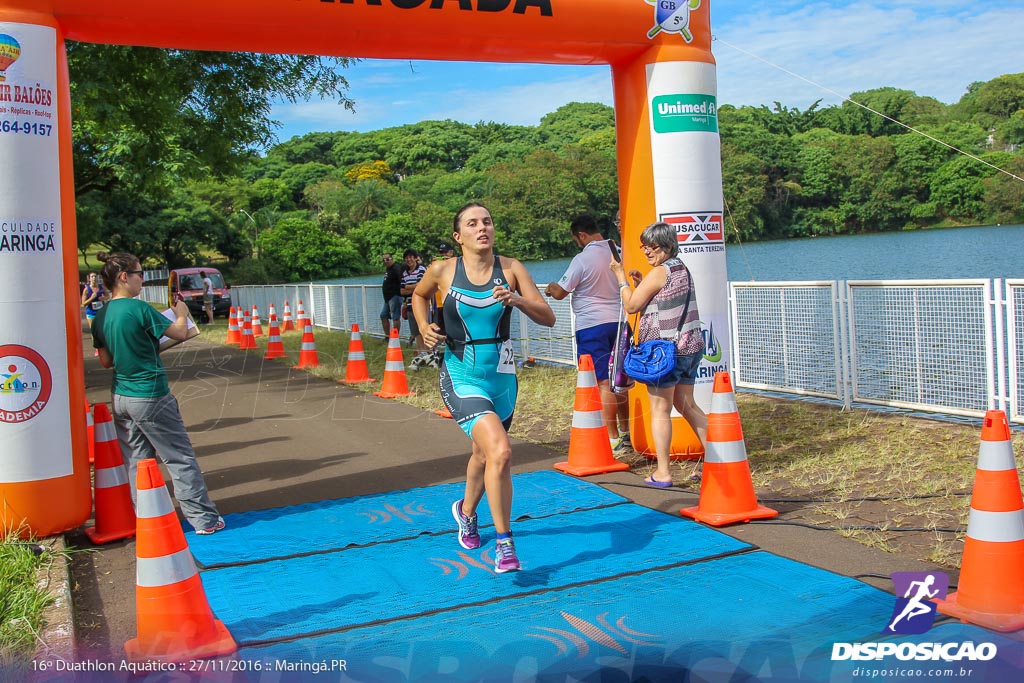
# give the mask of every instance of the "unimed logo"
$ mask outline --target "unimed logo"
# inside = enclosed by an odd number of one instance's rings
[[[718,132],[717,119],[717,104],[714,96],[705,94],[674,94],[654,97],[652,102],[653,124],[656,133],[692,132]]]
[[[890,657],[903,661],[989,661],[997,655],[997,646],[993,643],[959,642],[842,642],[833,644],[831,660],[877,661]],[[930,600],[947,598],[948,578],[943,572],[896,572],[891,575],[896,596],[893,611],[882,633],[889,635],[913,635],[925,633],[933,626],[937,606]]]

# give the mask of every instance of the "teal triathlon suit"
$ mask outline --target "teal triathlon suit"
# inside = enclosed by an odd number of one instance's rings
[[[499,257],[495,256],[491,278],[485,285],[475,285],[468,280],[462,258],[458,257],[452,285],[444,300],[442,311],[447,344],[440,373],[440,391],[443,402],[465,433],[472,438],[472,429],[479,418],[488,413],[497,414],[507,432],[511,424],[518,390],[513,349],[509,337],[511,310],[492,297],[494,286],[509,287],[500,265]]]

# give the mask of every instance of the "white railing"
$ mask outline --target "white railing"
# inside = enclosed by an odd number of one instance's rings
[[[988,408],[1006,409],[1012,421],[1024,424],[1024,280],[973,280],[899,281],[730,282],[730,329],[733,353],[733,369],[738,387],[834,399],[849,408],[855,402],[955,415],[982,416]],[[356,323],[364,335],[383,337],[379,315],[382,304],[379,285],[294,284],[233,287],[233,298],[238,305],[249,308],[255,305],[265,316],[271,302],[281,318],[284,300],[289,302],[295,316],[300,299],[318,327],[347,331]],[[570,298],[560,301],[548,300],[557,316],[554,328],[541,327],[514,310],[511,324],[518,357],[569,365],[576,365]]]

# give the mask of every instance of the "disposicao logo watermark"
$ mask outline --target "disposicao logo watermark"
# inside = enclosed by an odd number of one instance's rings
[[[882,660],[892,656],[901,661],[989,661],[997,655],[997,645],[989,642],[976,643],[972,641],[930,642],[834,642],[831,655],[833,661],[847,660],[862,661]],[[896,595],[893,611],[882,633],[888,635],[916,635],[925,633],[933,626],[937,610],[933,599],[945,599],[948,591],[948,578],[943,572],[896,572],[891,575]]]
[[[644,0],[648,3],[655,6],[655,25],[647,33],[647,38],[652,39],[659,33],[663,31],[667,33],[677,33],[681,35],[685,42],[689,43],[693,41],[693,36],[689,29],[690,12],[699,8],[702,0]]]
[[[706,94],[673,94],[654,97],[651,105],[655,133],[694,132],[718,132],[716,97]]]
[[[897,597],[891,620],[883,632],[889,634],[923,634],[932,627],[937,610],[935,603],[928,601],[935,599],[945,599],[948,591],[948,577],[942,572],[896,572],[891,575]]]

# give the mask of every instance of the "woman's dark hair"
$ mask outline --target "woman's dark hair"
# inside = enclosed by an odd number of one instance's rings
[[[675,257],[678,253],[678,240],[675,228],[663,222],[655,222],[646,227],[642,232],[640,236],[641,243],[648,246],[660,248],[668,257]]]
[[[411,256],[415,257],[419,257],[419,253],[415,249],[409,248],[404,251],[403,255],[403,259]]]
[[[481,204],[476,202],[470,202],[459,209],[454,218],[454,232],[461,233],[460,219],[463,213],[471,208],[479,207],[489,211],[489,209]]]
[[[115,288],[119,273],[138,269],[139,259],[135,256],[129,253],[123,252],[117,252],[110,254],[103,252],[99,252],[96,256],[99,261],[104,262],[100,270],[100,275],[105,287],[112,293]]]

